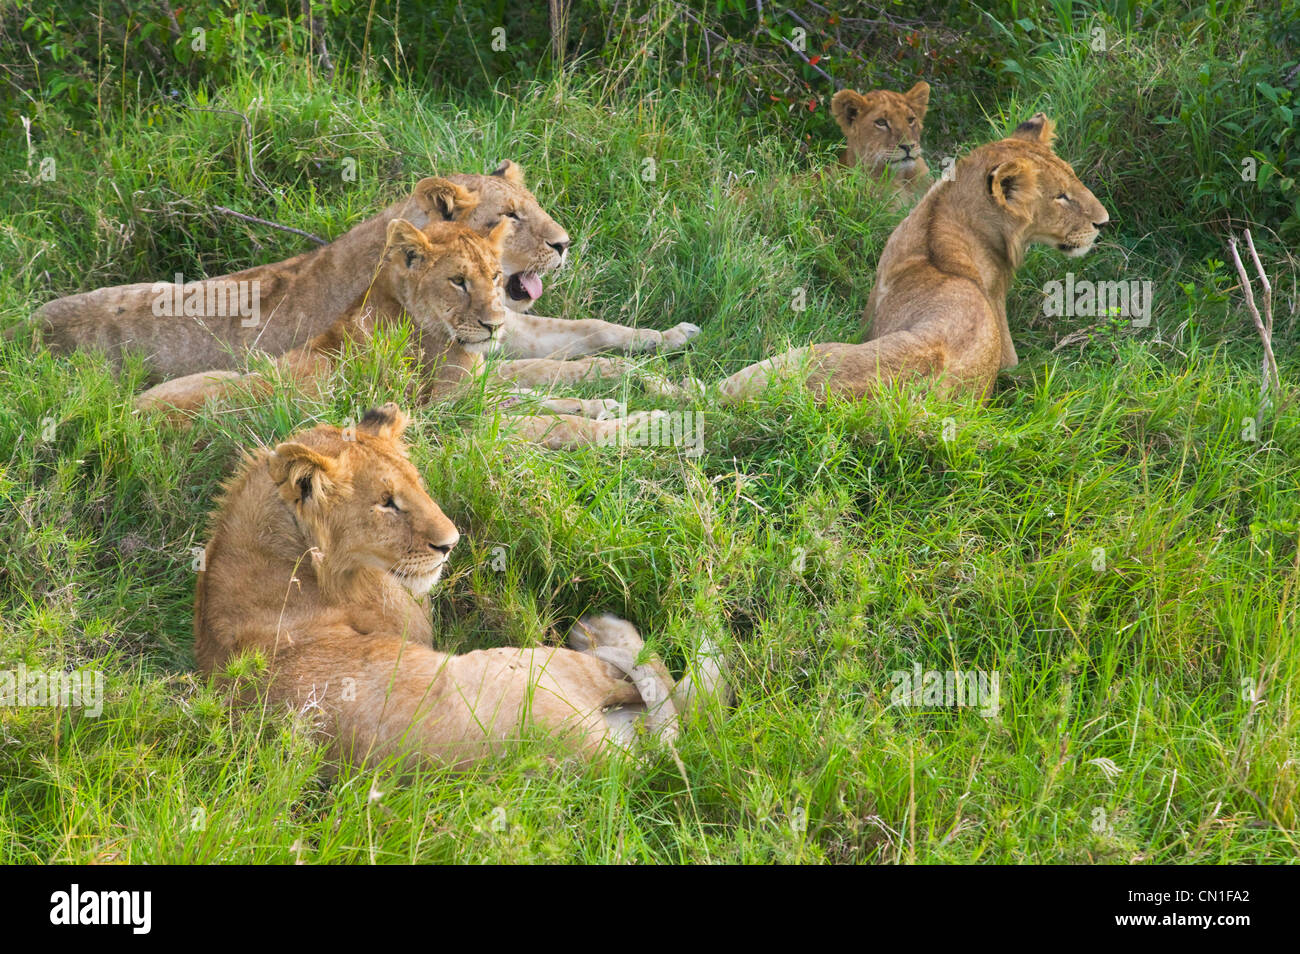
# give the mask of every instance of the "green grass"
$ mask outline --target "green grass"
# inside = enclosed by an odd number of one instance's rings
[[[1081,262],[1034,250],[1007,302],[1022,361],[984,407],[903,393],[821,408],[795,393],[732,410],[703,397],[704,455],[631,448],[548,454],[502,440],[479,400],[419,411],[411,432],[418,469],[465,537],[434,605],[442,649],[557,642],[579,614],[601,608],[629,616],[677,671],[702,635],[719,640],[732,658],[736,704],[723,720],[686,731],[672,757],[577,766],[535,740],[476,773],[395,779],[380,769],[328,773],[314,740],[285,713],[240,709],[191,670],[192,547],[202,545],[208,503],[243,448],[324,420],[339,423],[410,386],[393,341],[348,366],[325,404],[279,392],[260,407],[208,411],[189,435],[159,428],[129,410],[140,367],[115,378],[98,357],[53,358],[21,336],[0,345],[0,669],[94,667],[108,674],[104,714],[0,708],[0,861],[169,862],[657,861],[662,862],[1230,862],[1295,860],[1298,842],[1300,411],[1272,410],[1254,441],[1241,437],[1258,404],[1258,343],[1222,266],[1186,252],[1201,223],[1160,210],[1160,231],[1108,192],[1107,169],[1152,145],[1070,128],[1107,105],[1106,75],[1080,77],[988,108],[991,123],[966,142],[947,142],[941,90],[927,122],[940,156],[1005,132],[1034,108],[1061,116],[1061,149],[1120,221],[1119,234]],[[32,184],[13,173],[0,205],[0,325],[18,324],[45,298],[102,284],[227,271],[301,252],[303,240],[215,214],[215,203],[333,237],[434,171],[485,171],[507,156],[521,162],[539,199],[574,236],[573,266],[549,282],[542,313],[663,327],[690,320],[704,330],[687,354],[645,359],[650,368],[712,380],[791,345],[854,338],[881,248],[899,215],[862,199],[852,176],[818,193],[794,144],[765,126],[738,124],[729,98],[568,77],[479,101],[395,89],[313,90],[290,63],[190,103],[249,113],[255,133],[252,170],[238,117],[167,104],[105,118],[103,129],[61,129],[47,114],[36,154],[56,156],[56,180]],[[1150,278],[1157,289],[1150,329],[1100,325],[1089,340],[1053,353],[1054,344],[1090,320],[1043,318],[1040,288],[1069,269],[1091,279]],[[997,671],[1001,712],[891,707],[891,672],[923,668]],[[1284,383],[1294,376],[1289,260],[1272,249]],[[6,168],[25,169],[24,145],[7,144]],[[663,403],[628,388],[633,409]],[[338,175],[346,158],[357,160],[357,183]]]

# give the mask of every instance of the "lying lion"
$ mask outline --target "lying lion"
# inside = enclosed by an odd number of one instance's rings
[[[412,319],[416,332],[410,343],[422,370],[424,396],[435,401],[452,397],[484,378],[489,386],[515,396],[532,396],[527,388],[552,386],[623,373],[628,370],[622,359],[591,357],[570,360],[526,359],[485,364],[484,355],[499,344],[508,324],[500,293],[500,253],[511,223],[501,221],[486,237],[462,224],[434,221],[421,230],[405,220],[397,218],[388,224],[386,243],[372,282],[347,312],[324,333],[278,359],[280,370],[305,392],[319,397],[325,380],[349,342],[366,343],[377,328],[392,327],[406,315]],[[546,398],[540,403],[555,414],[513,416],[509,423],[527,439],[555,449],[587,444],[615,443],[618,430],[662,412],[641,412],[623,419],[607,417],[619,406],[614,401]],[[137,397],[136,408],[145,412],[163,411],[179,422],[209,400],[236,394],[266,394],[272,382],[258,373],[211,370],[160,383]]]
[[[569,637],[574,649],[491,649],[454,656],[434,650],[428,593],[438,581],[460,534],[427,493],[400,437],[407,419],[393,403],[367,413],[350,438],[337,428],[322,425],[252,454],[224,488],[195,592],[195,657],[201,671],[213,675],[241,651],[259,650],[268,661],[267,698],[313,715],[331,743],[333,757],[357,762],[394,756],[462,768],[491,756],[525,732],[536,729],[565,738],[584,756],[594,756],[608,744],[629,745],[640,731],[671,739],[681,719],[724,691],[720,656],[706,644],[695,673],[675,685],[656,658],[638,664],[644,645],[632,624],[609,615],[585,618]]]
[[[95,348],[117,361],[131,348],[145,353],[150,381],[155,382],[210,369],[241,367],[251,349],[279,356],[328,329],[364,291],[384,244],[388,222],[401,217],[421,226],[432,220],[461,222],[484,234],[504,220],[515,226],[503,248],[504,287],[509,303],[509,355],[516,357],[580,356],[609,348],[628,352],[679,347],[700,332],[697,326],[684,322],[665,332],[630,328],[593,319],[565,320],[522,314],[543,293],[541,275],[564,264],[571,241],[525,187],[521,168],[509,160],[490,175],[458,175],[420,180],[410,197],[397,202],[328,245],[290,259],[187,285],[164,282],[109,287],[56,299],[39,308],[32,318],[46,344],[58,352]],[[455,184],[455,192],[443,188],[447,180]]]
[[[864,95],[849,89],[839,90],[831,100],[831,110],[848,142],[838,161],[845,166],[861,165],[876,179],[884,178],[887,169],[892,171],[892,189],[898,196],[913,199],[923,194],[930,185],[928,166],[922,156],[921,135],[930,92],[930,85],[922,80],[903,94],[883,89],[871,91]]]
[[[722,394],[731,400],[755,395],[775,379],[799,379],[820,397],[829,393],[860,399],[883,384],[911,377],[934,379],[943,390],[965,390],[984,398],[991,392],[998,370],[1019,363],[1006,318],[1006,292],[1029,243],[1048,243],[1072,258],[1088,253],[1109,219],[1107,211],[1052,148],[1053,126],[1041,112],[1019,126],[1010,138],[979,147],[956,164],[954,178],[937,182],[891,235],[882,254],[864,317],[864,330],[871,325],[870,337],[862,344],[827,343],[800,348],[747,367],[720,383]]]

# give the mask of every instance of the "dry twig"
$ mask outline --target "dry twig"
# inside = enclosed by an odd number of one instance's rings
[[[304,237],[322,246],[329,244],[328,241],[313,234],[297,228],[288,226],[266,219],[243,213],[218,205],[212,205],[214,211],[252,223],[267,226]]]
[[[1282,394],[1276,360],[1272,347],[1273,316],[1272,303],[1272,287],[1255,248],[1250,230],[1246,230],[1244,236],[1249,253],[1263,288],[1263,317],[1256,302],[1253,290],[1238,250],[1238,239],[1234,236],[1230,239],[1229,250],[1239,278],[1247,310],[1253,321],[1263,343],[1262,378],[1259,410],[1257,416],[1257,425],[1261,425],[1265,409],[1269,401],[1270,386],[1277,400]]]

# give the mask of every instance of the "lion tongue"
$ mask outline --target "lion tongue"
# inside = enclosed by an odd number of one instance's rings
[[[529,271],[512,274],[509,284],[509,290],[515,299],[526,298],[531,301],[540,297],[544,289],[543,283],[535,272]]]

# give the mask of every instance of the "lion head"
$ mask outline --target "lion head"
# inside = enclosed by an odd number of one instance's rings
[[[1041,112],[1017,126],[1011,137],[979,148],[957,163],[955,179],[982,193],[982,202],[1000,214],[1013,238],[1006,246],[1013,251],[1032,243],[1050,244],[1069,257],[1079,257],[1090,251],[1110,217],[1107,211],[1089,189],[1083,185],[1070,165],[1053,152],[1054,124]]]
[[[297,435],[295,439],[278,445],[268,459],[268,470],[279,497],[290,510],[305,545],[319,555],[317,574],[341,578],[365,567],[382,571],[415,596],[426,594],[438,581],[460,534],[426,491],[400,437],[409,421],[395,403],[368,412],[355,427],[344,430],[324,424]]]
[[[509,220],[499,222],[485,235],[458,221],[433,220],[421,230],[407,220],[398,218],[388,223],[386,244],[380,260],[371,294],[389,298],[409,314],[422,334],[436,344],[453,343],[472,353],[483,354],[498,345],[506,314],[501,299],[502,271],[499,259],[512,224]],[[448,186],[453,196],[465,190],[445,180],[431,180]],[[461,205],[472,207],[472,197],[465,194]]]
[[[429,177],[418,182],[404,216],[419,225],[425,220],[457,221],[485,234],[503,221],[514,226],[502,246],[501,265],[506,274],[505,291],[509,299],[520,307],[530,306],[543,292],[544,287],[540,276],[564,265],[571,242],[568,233],[543,211],[534,195],[525,186],[522,168],[507,159],[490,175],[458,174],[443,178]],[[449,201],[445,186],[450,181],[474,202],[457,206],[455,197]]]
[[[921,135],[930,92],[930,85],[922,80],[903,94],[887,90],[874,90],[864,95],[849,89],[839,90],[831,100],[831,111],[849,143],[841,159],[847,165],[862,164],[877,176],[890,166],[898,175],[907,175],[916,170],[922,152]]]

